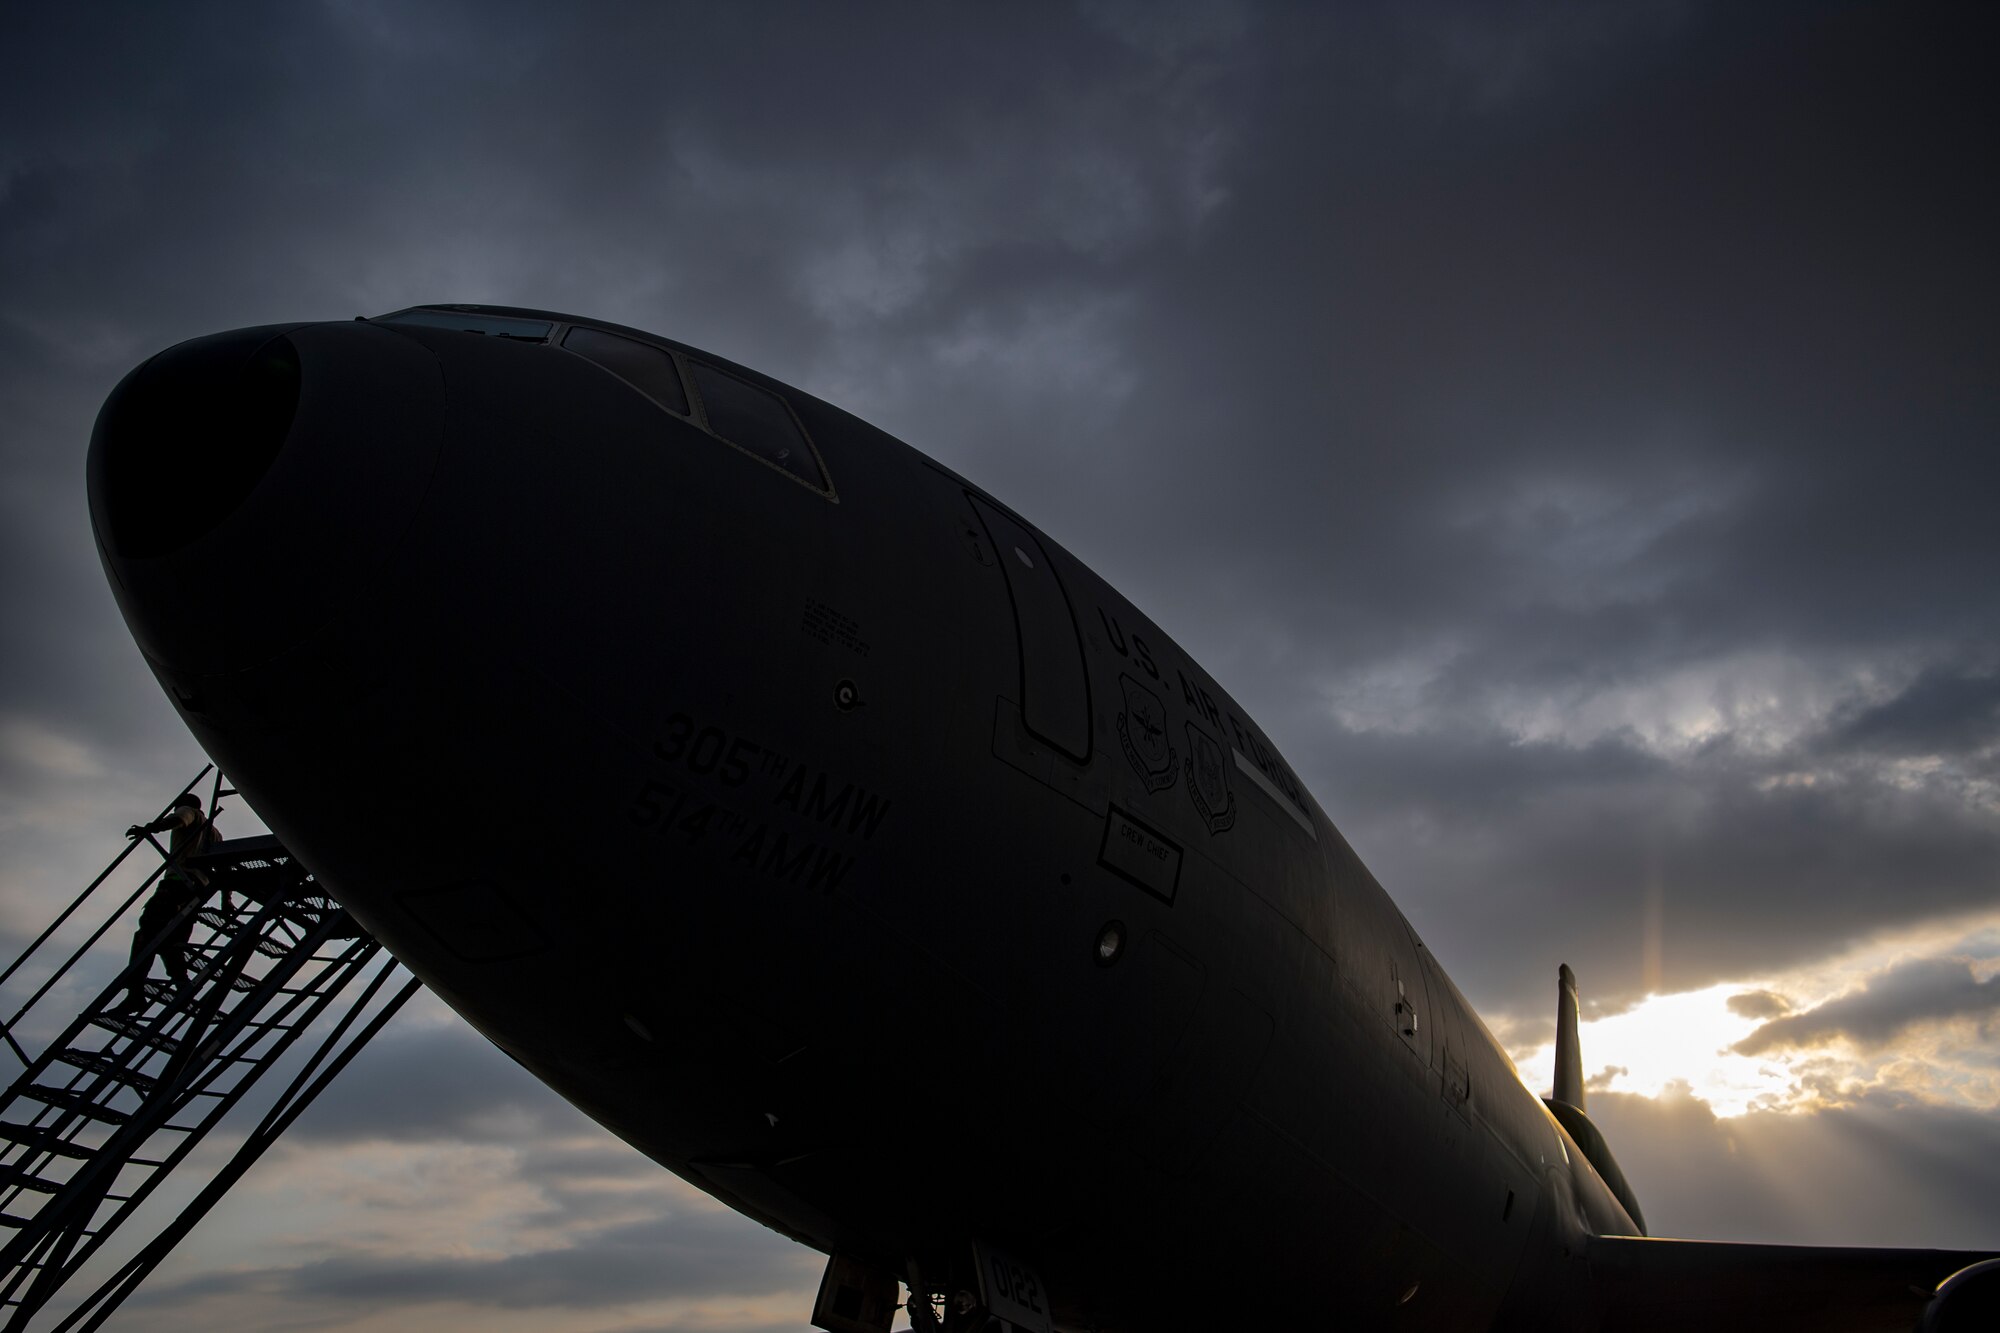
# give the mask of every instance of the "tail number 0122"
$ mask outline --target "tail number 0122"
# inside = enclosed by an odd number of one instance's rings
[[[1033,1330],[1037,1333],[1051,1333],[1052,1327],[1048,1305],[1040,1279],[1033,1269],[1015,1261],[1000,1251],[979,1245],[979,1269],[984,1280],[984,1303],[989,1313],[1005,1320],[1019,1329]]]

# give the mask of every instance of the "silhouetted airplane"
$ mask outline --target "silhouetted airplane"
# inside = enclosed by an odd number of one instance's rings
[[[1537,1098],[1271,742],[1212,678],[1141,612],[1012,510],[934,461],[829,404],[712,355],[629,328],[525,309],[433,306],[374,320],[254,327],[179,344],[134,370],[99,416],[88,460],[91,513],[105,568],[145,658],[206,751],[346,906],[481,1032],[563,1096],[670,1171],[830,1256],[815,1322],[836,1330],[887,1329],[897,1280],[942,1303],[948,1328],[1157,1331],[1233,1327],[1559,1330],[1999,1328],[2000,1270],[1980,1254],[1646,1240],[1640,1210],[1585,1107],[1567,969],[1560,985],[1562,1053],[1551,1099]],[[921,1331],[940,1313],[924,1298],[909,1315]]]

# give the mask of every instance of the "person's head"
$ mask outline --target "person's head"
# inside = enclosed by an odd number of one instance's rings
[[[202,806],[200,798],[191,791],[183,793],[177,797],[174,804],[175,808],[190,808],[200,812]]]

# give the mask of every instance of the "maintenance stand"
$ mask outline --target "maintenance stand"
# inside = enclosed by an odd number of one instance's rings
[[[310,1028],[319,1043],[259,1123],[183,1209],[57,1325],[55,1331],[96,1330],[422,984],[407,974],[393,987],[398,965],[270,834],[215,843],[184,867],[206,886],[34,1056],[17,1034],[51,1026],[85,980],[70,973],[168,870],[168,849],[147,835],[130,844],[0,976],[0,991],[17,977],[38,987],[0,1026],[0,1036],[25,1067],[0,1100],[0,1330],[26,1330],[37,1313]],[[55,936],[89,923],[77,913],[143,843],[159,853],[160,863],[72,952],[51,967]],[[185,987],[145,976],[156,953],[192,915]],[[208,766],[181,791],[184,796],[212,774],[208,819],[231,792]],[[364,974],[367,979],[344,1004],[339,999]]]

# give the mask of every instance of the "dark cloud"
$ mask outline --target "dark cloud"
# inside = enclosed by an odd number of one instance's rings
[[[993,489],[1125,591],[1244,702],[1473,998],[1523,1031],[1545,1022],[1554,966],[1569,960],[1608,1009],[1652,990],[1760,974],[1917,921],[1992,906],[1996,825],[2000,450],[1989,325],[2000,300],[2000,88],[1988,69],[2000,22],[1994,6],[1491,5],[671,6],[15,6],[0,44],[0,811],[10,903],[58,902],[105,859],[92,849],[195,758],[117,621],[82,518],[81,455],[98,403],[130,365],[173,340],[247,323],[377,312],[424,300],[494,301],[593,312],[713,348],[847,405]],[[566,1132],[574,1115],[468,1037],[390,1034],[294,1131],[317,1146]],[[1742,1180],[1716,1194],[1789,1235]],[[1921,1166],[1899,1198],[1957,1186]],[[1699,1153],[1723,1141],[1698,1125],[1681,1137]]]
[[[1892,700],[1862,710],[1827,737],[1831,744],[1897,755],[1960,755],[1979,752],[2000,741],[2000,674],[1964,675],[1932,669],[1919,677]]]
[[[1629,734],[1578,746],[1468,729],[1456,731],[1334,733],[1304,767],[1327,808],[1469,994],[1532,1013],[1546,1006],[1545,988],[1559,961],[1573,964],[1591,996],[1614,1002],[1659,989],[1680,990],[1802,963],[1895,924],[1989,908],[1994,902],[1990,867],[2000,855],[2000,832],[1990,812],[1945,783],[1912,782],[1858,763],[1829,767],[1812,760],[1805,742],[1764,753],[1720,739],[1664,757]],[[1657,977],[1641,966],[1650,952],[1659,960]]]
[[[1758,990],[1730,996],[1726,1003],[1730,1011],[1746,1018],[1759,1019],[1771,1018],[1790,1012],[1794,1006],[1791,1001],[1782,995],[1770,991]]]
[[[1590,1110],[1638,1195],[1653,1235],[1748,1242],[1901,1246],[2000,1251],[2000,1121],[1990,1114],[1936,1106],[1881,1093],[1816,1113],[1756,1113],[1720,1120],[1697,1098],[1670,1096],[1657,1100],[1625,1094],[1593,1094]]]
[[[1596,1073],[1589,1076],[1585,1084],[1586,1091],[1595,1092],[1607,1090],[1615,1079],[1629,1074],[1629,1068],[1625,1066],[1607,1065]]]
[[[77,455],[97,400],[131,361],[174,337],[253,320],[352,313],[447,296],[582,308],[676,333],[830,394],[988,484],[1117,582],[1245,700],[1447,958],[1533,947],[1557,905],[1572,905],[1608,998],[1639,990],[1626,909],[1652,863],[1665,878],[1671,977],[1755,958],[1776,922],[1809,926],[1767,947],[1775,960],[1878,923],[1959,905],[1992,826],[1944,782],[1899,798],[1874,773],[1892,731],[1979,705],[2000,549],[1982,497],[1995,491],[1994,402],[1977,349],[1999,285],[1990,82],[1973,59],[1994,19],[1978,10],[1756,10],[1701,5],[1203,9],[860,10],[828,28],[810,8],[408,11],[367,4],[276,11],[130,10],[114,25],[27,14],[0,107],[13,127],[0,220],[9,356],[0,390],[24,409],[6,450],[24,496],[1,610],[38,629],[0,672],[0,702],[104,746],[171,731],[103,595],[78,518]],[[1861,767],[1846,796],[1760,793],[1779,765],[1729,748],[1741,720],[1724,715],[1713,748],[1678,754],[1616,729],[1522,743],[1520,717],[1666,708],[1648,693],[1679,672],[1709,693],[1797,690],[1846,720],[1828,744]],[[1340,699],[1396,725],[1365,737],[1327,712]],[[1488,1001],[1519,998],[1494,963],[1469,988]],[[1496,876],[1426,839],[1494,848]],[[1789,680],[1744,679],[1753,661],[1794,664]],[[1899,676],[1916,682],[1895,705],[1869,695]]]
[[[1753,1056],[1780,1047],[1805,1048],[1842,1040],[1865,1046],[1880,1045],[1914,1024],[1963,1017],[1982,1017],[2000,1011],[2000,977],[1980,981],[1967,961],[1960,959],[1919,959],[1900,964],[1868,979],[1859,989],[1805,1011],[1773,1019],[1736,1044],[1735,1051]]]
[[[817,1275],[813,1256],[774,1233],[756,1233],[725,1212],[699,1212],[597,1231],[578,1251],[542,1251],[503,1258],[414,1262],[350,1257],[311,1263],[285,1276],[285,1285],[302,1295],[324,1298],[359,1293],[397,1305],[450,1298],[513,1308],[534,1307],[589,1309],[650,1299],[764,1295],[804,1284]]]
[[[288,1140],[312,1144],[343,1144],[369,1140],[507,1142],[576,1132],[592,1123],[462,1022],[447,1025],[389,1026],[317,1100],[288,1133]]]
[[[501,1308],[590,1311],[653,1300],[761,1296],[811,1284],[823,1260],[771,1232],[748,1226],[729,1213],[703,1210],[594,1231],[578,1249],[544,1249],[492,1258],[396,1258],[349,1253],[292,1268],[211,1273],[154,1288],[133,1303],[134,1310],[174,1310],[217,1295],[254,1291],[349,1309],[394,1309],[440,1301]]]

